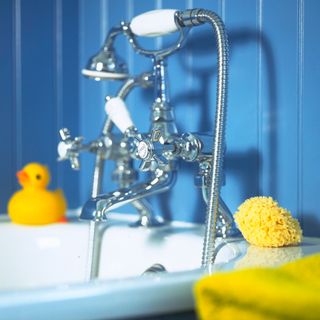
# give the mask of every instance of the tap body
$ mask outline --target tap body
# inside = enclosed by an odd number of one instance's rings
[[[176,181],[176,162],[170,160],[163,163],[154,158],[146,159],[140,156],[138,149],[142,152],[141,147],[150,135],[149,133],[141,135],[135,127],[130,127],[124,133],[122,144],[125,150],[130,153],[131,158],[141,160],[140,170],[150,172],[150,176],[149,180],[121,188],[112,192],[89,199],[82,208],[81,219],[101,221],[107,220],[107,213],[112,210],[122,206],[128,203],[133,203],[136,208],[141,212],[146,211],[146,205],[141,209],[143,203],[141,199],[169,190]],[[168,97],[167,86],[166,64],[164,60],[156,58],[154,60],[153,77],[156,97],[151,107],[151,121],[150,132],[161,132],[161,134],[168,138],[176,134],[177,130],[173,111],[170,105]],[[148,220],[147,215],[142,213],[140,216],[140,222],[133,225],[145,225]],[[156,220],[152,219],[148,226],[158,226],[162,224],[159,218]],[[135,202],[140,200],[140,203]]]
[[[126,87],[118,95],[117,103],[111,98],[106,104],[106,109],[109,116],[106,120],[101,137],[96,141],[87,145],[82,144],[81,138],[71,139],[70,135],[61,133],[65,148],[61,148],[61,158],[69,158],[73,167],[78,168],[77,156],[80,151],[87,150],[97,152],[92,197],[84,204],[80,218],[92,221],[106,221],[108,217],[108,212],[128,203],[132,203],[140,212],[140,217],[150,216],[150,206],[146,205],[145,198],[158,193],[168,191],[175,183],[179,161],[197,162],[199,166],[199,170],[195,178],[195,184],[201,188],[203,197],[207,205],[202,261],[202,267],[208,267],[214,263],[216,252],[215,240],[217,235],[226,237],[232,228],[233,222],[232,214],[219,194],[223,178],[223,161],[225,150],[225,132],[228,65],[228,42],[224,24],[218,15],[211,11],[200,9],[190,9],[182,11],[175,11],[174,16],[167,30],[181,32],[175,45],[168,48],[154,51],[142,48],[136,39],[136,35],[147,35],[142,29],[137,33],[139,23],[143,21],[143,17],[135,17],[132,21],[132,29],[130,23],[122,22],[120,27],[112,29],[109,34],[111,43],[106,47],[110,48],[114,38],[122,33],[126,36],[133,49],[138,53],[152,59],[153,63],[152,82],[155,89],[154,100],[151,106],[150,117],[150,130],[146,133],[140,133],[131,120],[123,100],[127,93]],[[217,92],[213,134],[189,133],[180,133],[176,125],[174,112],[169,99],[166,58],[181,48],[190,28],[206,23],[211,25],[215,35],[217,47]],[[103,169],[103,159],[115,159],[117,166],[112,178],[118,180],[120,189],[103,194],[98,192],[101,188],[101,173]],[[149,178],[145,181],[134,183],[136,179],[136,173],[132,165],[132,159],[141,161],[139,170],[149,172]],[[123,133],[118,141],[110,133],[114,122]],[[142,82],[136,80],[132,83],[128,82],[128,88]],[[154,27],[153,33],[159,35],[165,34]],[[120,119],[116,117],[117,112],[121,113]]]
[[[206,227],[206,234],[204,242],[203,265],[209,264],[211,252],[214,248],[214,240],[216,236],[217,218],[221,216],[225,226],[230,226],[232,219],[231,214],[224,202],[220,200],[221,171],[224,149],[224,142],[228,55],[228,43],[223,23],[219,17],[213,12],[201,9],[179,11],[175,12],[175,23],[181,34],[176,45],[166,50],[153,51],[142,49],[138,43],[128,23],[121,23],[124,33],[135,51],[152,59],[154,64],[153,71],[155,94],[155,99],[151,108],[150,127],[149,133],[143,134],[138,133],[135,127],[127,128],[128,145],[132,158],[141,160],[140,170],[151,172],[150,186],[158,169],[166,173],[176,171],[176,163],[178,158],[188,161],[198,161],[200,166],[207,165],[211,180],[208,175],[204,176],[202,188],[204,198],[207,204]],[[203,24],[210,23],[214,30],[217,39],[218,61],[218,69],[216,115],[214,132],[210,138],[212,142],[208,144],[208,135],[202,136],[188,133],[184,134],[178,134],[173,111],[169,101],[168,84],[166,73],[166,57],[180,48],[184,40],[182,29]],[[97,204],[104,205],[103,215],[98,218],[106,219],[106,211],[136,199],[137,194],[146,196],[150,195],[145,189],[145,183],[141,183],[131,186],[136,192],[131,192],[127,190],[117,191],[104,196],[103,200],[99,198],[93,198],[89,200],[83,211],[82,217],[92,217],[98,213]],[[96,202],[95,214],[90,214],[86,211]],[[165,181],[164,188],[159,187],[161,191],[167,191],[167,185]],[[226,230],[221,233],[226,237]]]
[[[154,195],[169,190],[175,181],[176,171],[166,172],[157,168],[152,176],[152,178],[146,182],[133,185],[128,188],[121,188],[113,192],[99,195],[87,201],[82,209],[81,218],[85,220],[106,221],[108,217],[108,212],[131,202],[139,200],[148,196]]]
[[[83,152],[90,152],[96,155],[93,174],[91,194],[91,197],[97,197],[102,191],[102,184],[105,162],[107,160],[112,160],[116,162],[116,168],[112,175],[112,179],[121,187],[128,187],[137,179],[138,173],[133,167],[132,160],[126,147],[126,143],[121,135],[113,134],[112,131],[114,125],[108,116],[106,116],[100,135],[97,139],[87,143],[83,143],[83,137],[78,137],[72,138],[69,130],[66,127],[60,130],[61,141],[58,146],[59,161],[70,160],[71,166],[74,170],[80,170],[79,154]],[[132,89],[136,87],[149,88],[153,83],[151,73],[143,73],[139,76],[134,78],[129,78],[120,89],[117,96],[125,99]],[[133,207],[138,211],[141,220],[146,220],[146,216],[150,223],[158,224],[157,219],[153,217],[154,214],[150,205],[146,200],[137,200],[132,202]],[[111,32],[112,37],[117,33]],[[106,99],[110,99],[107,95]]]

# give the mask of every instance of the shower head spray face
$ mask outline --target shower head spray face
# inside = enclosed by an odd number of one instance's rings
[[[82,74],[90,78],[97,80],[121,80],[126,78],[129,76],[127,67],[124,61],[118,56],[116,54],[113,49],[103,47],[95,56],[91,57],[85,69],[82,69]]]

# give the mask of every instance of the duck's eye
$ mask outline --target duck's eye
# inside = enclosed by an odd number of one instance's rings
[[[40,180],[41,179],[41,175],[39,174],[37,174],[36,177],[37,180]]]

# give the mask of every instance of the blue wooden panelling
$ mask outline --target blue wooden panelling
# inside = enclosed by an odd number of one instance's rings
[[[209,25],[193,30],[186,44],[186,48],[180,51],[179,53],[168,58],[168,70],[170,89],[171,102],[175,112],[177,124],[179,132],[212,131],[212,125],[214,117],[214,110],[212,101],[215,101],[215,89],[213,89],[215,78],[215,73],[214,69],[216,56],[215,54],[214,37],[209,35],[210,31]],[[181,162],[176,184],[171,193],[170,201],[170,205],[166,205],[162,210],[170,208],[170,216],[175,219],[203,221],[205,216],[205,206],[201,196],[201,191],[194,186],[194,175],[197,171],[197,166],[194,164]],[[207,2],[206,6],[203,1],[190,3],[190,1],[177,1],[163,1],[163,7],[182,9],[193,7],[206,7],[211,10],[218,12],[218,2]],[[159,204],[166,201],[163,195],[159,200]]]
[[[78,188],[74,189],[74,185],[78,185],[78,178],[64,169],[64,164],[58,165],[56,148],[58,141],[58,128],[68,124],[73,128],[78,128],[79,109],[78,100],[78,9],[78,1],[48,0],[44,1],[34,0],[2,0],[0,5],[1,70],[0,78],[1,90],[1,139],[5,147],[1,163],[1,212],[5,212],[8,199],[13,192],[18,186],[16,181],[15,172],[28,162],[37,161],[48,165],[52,174],[51,188],[61,187],[65,190],[70,206],[77,206],[79,202]]]
[[[300,159],[301,163],[300,174],[300,185],[301,209],[303,217],[304,230],[309,233],[319,236],[320,220],[320,204],[319,200],[320,172],[319,168],[320,150],[319,142],[320,132],[319,112],[320,90],[319,92],[320,67],[319,63],[320,49],[318,32],[320,25],[319,19],[317,17],[317,12],[319,8],[319,2],[315,0],[311,1],[304,1],[300,7],[300,21],[301,25],[300,34],[300,55],[299,59],[301,65],[299,69],[300,79],[299,85],[300,96],[299,107],[300,105],[299,140],[301,145],[300,152]]]
[[[15,129],[14,108],[14,97],[12,93],[14,90],[15,79],[13,70],[15,65],[14,34],[14,3],[10,1],[1,2],[0,19],[0,33],[1,37],[0,54],[0,140],[2,145],[3,151],[1,155],[0,166],[0,174],[1,178],[0,189],[0,206],[1,212],[6,212],[6,202],[14,190],[15,184],[11,176],[15,169],[15,160],[14,147],[15,143],[14,136]]]
[[[82,155],[81,160],[82,168],[80,172],[73,172],[67,163],[56,163],[56,145],[58,141],[58,128],[68,126],[74,135],[83,135],[88,141],[97,137],[104,119],[104,96],[116,94],[121,82],[95,82],[80,75],[90,56],[98,51],[109,29],[123,20],[128,20],[142,12],[158,8],[183,8],[202,7],[216,11],[225,20],[230,42],[230,61],[228,111],[226,136],[227,144],[225,185],[222,189],[223,196],[233,212],[245,198],[256,195],[271,195],[292,212],[303,224],[305,234],[320,235],[319,199],[317,191],[320,180],[318,165],[320,150],[317,138],[320,134],[318,101],[320,76],[319,62],[320,46],[318,39],[319,22],[317,18],[320,2],[316,0],[267,0],[154,0],[123,0],[115,2],[108,0],[44,0],[1,0],[0,5],[0,116],[0,135],[6,146],[0,164],[2,183],[0,189],[1,211],[5,211],[7,198],[17,186],[14,172],[27,161],[41,161],[50,165],[53,173],[53,187],[62,186],[65,190],[71,207],[79,206],[90,196],[93,155]],[[212,131],[215,104],[216,62],[215,41],[209,26],[205,25],[192,31],[184,48],[168,60],[171,102],[174,107],[179,131]],[[171,192],[151,199],[156,211],[166,217],[180,220],[203,221],[205,209],[199,191],[193,186],[193,176],[197,169],[194,164],[181,163],[177,182]],[[152,90],[137,89],[128,98],[127,102],[137,127],[143,132],[149,129],[149,112],[153,94]],[[151,69],[151,61],[134,53],[123,36],[116,41],[116,49],[128,63],[130,73],[135,75]],[[112,191],[115,187],[109,176],[115,165],[109,160],[106,169],[104,191]],[[165,46],[171,38],[149,40],[140,40],[143,45],[158,47]]]
[[[230,49],[229,93],[228,100],[227,128],[226,133],[227,148],[226,159],[226,185],[222,189],[222,193],[225,200],[233,210],[243,201],[249,197],[260,193],[259,176],[260,157],[259,142],[259,118],[258,95],[251,92],[257,93],[259,89],[259,50],[263,45],[259,36],[258,26],[259,20],[259,3],[251,0],[242,1],[242,15],[234,9],[237,5],[237,0],[230,0],[225,2],[224,8],[225,14],[224,20],[228,30]]]
[[[56,29],[55,33],[55,89],[56,93],[55,102],[57,125],[57,130],[63,127],[68,127],[74,135],[79,133],[80,104],[79,85],[79,76],[80,72],[79,61],[79,0],[70,0],[66,1],[60,0],[55,0],[55,25]],[[71,170],[69,162],[61,162],[57,164],[58,174],[57,186],[63,187],[68,200],[69,206],[73,208],[79,206],[80,191],[79,186],[80,177],[78,172]],[[56,130],[53,134],[57,142],[59,137]],[[54,158],[57,156],[55,152]]]
[[[298,26],[297,2],[293,2],[289,0],[279,2],[271,0],[263,2],[262,11],[262,35],[271,48],[270,53],[263,53],[262,60],[261,114],[262,118],[262,138],[263,180],[263,191],[274,196],[284,206],[291,210],[293,215],[297,216],[297,194],[298,186],[297,181],[298,163],[297,150],[298,152],[297,134],[298,112],[297,64],[298,60],[297,42]],[[272,54],[272,59],[268,58],[268,54]],[[284,20],[283,12],[286,12]],[[271,60],[273,66],[269,66]],[[277,6],[277,11],[273,9]]]
[[[100,83],[83,77],[81,75],[80,70],[85,67],[89,58],[99,50],[106,32],[106,30],[102,30],[101,17],[101,1],[86,1],[81,1],[79,10],[80,14],[80,22],[79,26],[80,30],[80,54],[79,61],[80,67],[78,75],[80,83],[80,126],[77,134],[85,137],[87,141],[96,138],[99,133],[104,118],[103,107],[103,89]],[[80,178],[81,194],[81,202],[90,195],[91,183],[91,175],[93,171],[93,155],[85,155],[81,156],[81,172],[79,172]]]
[[[301,82],[301,73],[305,72],[301,59],[301,52],[303,45],[301,38],[301,17],[306,18],[300,11],[304,1],[262,1],[248,0],[239,2],[234,0],[206,1],[202,0],[176,1],[129,1],[120,10],[124,18],[128,18],[128,11],[138,14],[145,11],[157,8],[171,8],[204,7],[219,13],[225,21],[230,39],[230,70],[229,85],[226,170],[226,184],[222,190],[223,196],[233,211],[246,198],[255,195],[271,195],[302,221],[310,216],[317,221],[317,214],[314,205],[309,214],[305,209],[306,202],[310,208],[309,197],[313,197],[313,202],[318,203],[312,192],[306,194],[307,187],[313,185],[317,179],[305,178],[305,170],[314,172],[315,165],[305,168],[308,161],[313,158],[311,150],[306,154],[304,140],[308,132],[303,130],[307,120],[303,106],[305,98],[301,97],[301,86],[305,87],[305,82]],[[179,131],[211,131],[214,116],[215,94],[215,44],[210,28],[204,26],[193,31],[184,49],[179,54],[169,58],[168,62],[171,98],[175,110]],[[182,163],[176,186],[170,193],[157,198],[153,202],[157,209],[167,216],[184,220],[202,221],[204,216],[204,207],[198,192],[193,185],[193,173],[197,169],[192,165]],[[139,90],[128,101],[129,106],[133,104],[132,115],[140,130],[146,130],[148,125],[138,109],[146,110],[150,104],[150,96]],[[137,74],[149,66],[143,57],[136,56],[129,52],[127,58],[133,67],[130,72]],[[307,5],[313,8],[314,13],[319,5],[314,1]],[[155,40],[155,46],[164,45],[166,41]],[[115,12],[115,17],[119,16],[119,6]],[[305,232],[312,231],[310,225]],[[311,92],[307,99],[313,99]],[[309,126],[310,136],[314,135]],[[110,11],[114,9],[109,2]],[[313,20],[309,26],[315,26]],[[184,79],[182,86],[180,79]]]
[[[54,18],[53,1],[43,1],[31,0],[31,1],[21,1],[21,102],[21,109],[17,115],[21,119],[20,124],[21,124],[19,141],[21,150],[21,157],[19,165],[34,161],[45,163],[51,168],[53,184],[55,184],[57,176],[55,161],[56,155],[56,150],[52,147],[56,142],[56,115],[54,105],[55,100],[54,81],[54,54],[53,45],[54,29],[53,24]],[[38,46],[42,41],[46,41],[47,45]],[[34,140],[33,144],[29,143]]]

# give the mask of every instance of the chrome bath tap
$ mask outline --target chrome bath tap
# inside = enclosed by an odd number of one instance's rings
[[[120,130],[123,134],[119,148],[123,148],[127,161],[140,160],[139,170],[149,172],[151,177],[146,181],[135,183],[122,184],[120,189],[104,194],[94,195],[84,204],[80,218],[92,221],[107,221],[109,211],[128,203],[135,203],[142,204],[146,197],[168,190],[173,187],[177,173],[179,161],[197,162],[199,169],[195,176],[195,185],[201,188],[202,194],[207,206],[204,241],[202,260],[202,267],[208,267],[214,263],[216,252],[215,240],[217,235],[226,237],[232,232],[233,224],[233,217],[220,195],[223,159],[225,150],[224,143],[225,135],[228,56],[228,42],[223,22],[218,15],[211,11],[201,9],[183,10],[154,10],[135,17],[130,23],[121,22],[119,26],[111,30],[102,50],[97,56],[107,56],[102,64],[97,63],[97,58],[91,59],[88,65],[89,70],[82,71],[85,75],[103,79],[110,78],[110,63],[105,61],[115,59],[115,55],[110,53],[115,37],[122,34],[126,36],[135,52],[153,60],[152,82],[155,90],[154,101],[151,108],[150,117],[150,130],[146,133],[139,132],[131,118],[123,97],[119,95],[107,99],[105,106],[108,117]],[[176,125],[174,112],[169,99],[166,61],[169,56],[181,49],[187,37],[189,29],[208,22],[212,27],[215,35],[217,46],[217,87],[216,110],[213,134],[190,133],[180,133]],[[178,32],[179,36],[175,44],[171,47],[158,50],[147,50],[141,47],[137,38],[141,36],[161,36],[173,32]],[[91,149],[86,146],[81,146],[79,139],[73,141],[68,137],[64,141],[65,145],[69,146],[69,157],[72,162],[80,149]],[[119,73],[123,78],[123,67]],[[114,66],[122,65],[114,62]]]
[[[72,138],[70,132],[66,127],[60,130],[61,141],[58,146],[59,161],[70,160],[71,166],[74,170],[80,170],[79,154],[83,152],[89,152],[94,153],[96,157],[93,174],[91,197],[97,197],[102,191],[102,181],[105,163],[106,160],[112,160],[116,162],[116,167],[112,174],[112,180],[116,182],[120,188],[124,187],[129,188],[136,180],[138,175],[136,170],[133,167],[132,159],[127,148],[123,137],[112,134],[113,123],[107,115],[100,136],[95,140],[88,143],[83,143],[83,137],[78,137]],[[162,224],[161,218],[155,216],[150,205],[146,199],[137,200],[131,202],[132,206],[139,212],[139,221],[135,223],[147,226],[156,226]],[[128,78],[120,89],[117,94],[117,98],[125,99],[132,89],[136,87],[148,88],[153,85],[151,73],[144,73],[139,76],[134,78]],[[107,95],[106,99],[107,101],[111,98]]]

